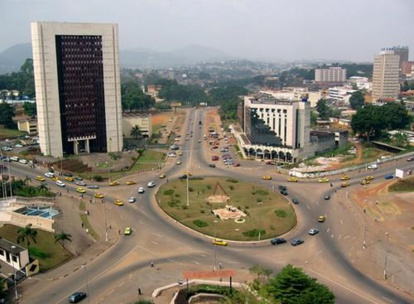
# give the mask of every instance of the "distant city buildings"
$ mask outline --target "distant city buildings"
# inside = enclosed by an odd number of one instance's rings
[[[321,69],[315,69],[315,82],[318,83],[324,83],[328,84],[330,83],[341,84],[345,82],[346,80],[346,69],[339,67],[329,67],[331,68]]]
[[[373,102],[386,99],[386,100],[391,99],[395,100],[398,96],[400,91],[399,80],[399,71],[400,55],[395,54],[393,50],[388,50],[384,51],[381,51],[380,54],[376,55],[374,59],[373,75],[372,92],[372,98]]]
[[[65,154],[77,154],[81,152],[114,152],[122,150],[123,140],[118,41],[118,28],[116,24],[61,23],[46,22],[35,22],[31,24],[38,126],[40,147],[43,154],[61,158]]]

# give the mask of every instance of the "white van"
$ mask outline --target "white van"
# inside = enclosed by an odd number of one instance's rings
[[[15,156],[11,156],[13,157],[10,157],[11,162],[12,161],[19,162],[19,157]]]

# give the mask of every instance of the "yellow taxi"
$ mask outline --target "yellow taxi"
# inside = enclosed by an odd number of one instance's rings
[[[182,173],[184,174],[183,175],[193,176],[192,175],[192,173],[188,171],[186,171]]]
[[[317,180],[319,181],[317,182],[322,183],[326,183],[330,181],[328,178],[324,177]]]
[[[348,182],[343,182],[341,185],[341,187],[349,187],[350,185],[350,183]]]
[[[76,192],[80,193],[84,193],[87,191],[83,188],[81,187],[77,187],[79,188],[76,188]]]
[[[136,184],[136,182],[131,180],[127,181],[126,180],[126,185],[132,185]]]
[[[94,196],[96,198],[100,198],[100,199],[104,198],[104,194],[100,193],[95,193]]]
[[[75,181],[74,180],[74,178],[72,177],[66,177],[65,180],[71,182]]]
[[[45,181],[45,178],[39,175],[37,177],[36,175],[36,180],[41,181]]]
[[[109,185],[112,186],[118,186],[120,183],[117,181],[112,181],[112,183],[111,181]]]
[[[219,239],[215,238],[214,240],[213,238],[212,244],[222,246],[227,246],[227,242],[221,239]]]
[[[361,182],[361,185],[365,185],[370,184],[370,181],[365,179],[364,178]]]
[[[272,180],[272,177],[268,175],[266,175],[261,178],[264,180]]]
[[[318,217],[318,222],[324,222],[325,220],[325,216],[321,215]]]
[[[367,176],[366,175],[365,180],[370,181],[374,179],[374,176]]]
[[[342,176],[341,179],[343,181],[349,180],[351,178],[349,176],[345,174],[345,175]]]
[[[116,200],[115,199],[114,204],[118,206],[123,206],[124,204],[124,202],[120,200]]]
[[[52,177],[53,182],[54,181],[58,181],[59,180],[58,177]]]
[[[290,177],[286,180],[289,182],[298,182],[298,178],[296,177]]]
[[[163,173],[159,175],[160,180],[161,179],[164,179],[166,176],[167,175]]]

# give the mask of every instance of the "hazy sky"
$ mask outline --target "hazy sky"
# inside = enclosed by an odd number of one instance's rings
[[[414,53],[414,0],[0,0],[0,52],[14,44],[30,42],[30,21],[82,22],[100,22],[117,23],[119,27],[120,49],[137,48],[147,48],[163,51],[173,50],[190,44],[194,44],[216,48],[231,55],[254,59],[276,59],[289,60],[312,59],[331,59],[373,62],[373,56],[383,47],[399,45],[409,46]]]

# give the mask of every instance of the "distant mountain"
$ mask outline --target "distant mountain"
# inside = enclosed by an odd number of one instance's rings
[[[189,65],[207,61],[219,61],[232,59],[236,59],[219,50],[207,47],[195,45],[190,45],[183,48],[168,52],[159,52],[154,50],[143,48],[137,48],[124,50],[120,50],[120,66],[128,68],[141,68],[145,67],[162,68],[170,67],[180,65]],[[31,43],[14,45],[0,53],[0,74],[8,73],[18,71],[27,58],[32,58],[32,52]]]
[[[15,45],[7,49],[0,53],[0,74],[3,74],[18,71],[23,64],[27,58],[32,58],[32,48],[30,42],[25,44],[21,44]]]

